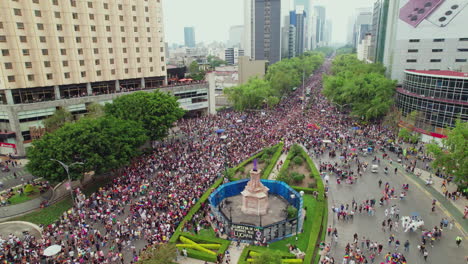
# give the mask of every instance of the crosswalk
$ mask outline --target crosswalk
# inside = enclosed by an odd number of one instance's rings
[[[7,173],[0,172],[0,182],[1,180],[4,184],[7,181],[15,179],[13,170]],[[24,169],[21,169],[16,171],[17,178],[19,179],[23,176],[29,173]]]

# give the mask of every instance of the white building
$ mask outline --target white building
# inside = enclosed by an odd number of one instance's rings
[[[238,25],[230,27],[229,34],[229,38],[227,47],[230,48],[236,47],[242,49],[243,47],[243,39],[244,29],[244,25]]]
[[[369,62],[369,52],[371,44],[371,41],[372,37],[370,33],[365,36],[365,38],[358,44],[357,51],[357,58],[362,61]]]

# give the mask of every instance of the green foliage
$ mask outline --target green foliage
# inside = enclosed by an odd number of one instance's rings
[[[290,175],[290,177],[295,184],[300,183],[304,180],[305,176],[306,175],[295,172],[292,172]]]
[[[24,191],[27,195],[31,194],[35,191],[33,186],[31,184],[27,184],[24,189]]]
[[[355,55],[342,55],[336,57],[333,62],[332,71],[333,75],[329,76],[325,75],[323,80],[324,84],[323,94],[330,100],[341,107],[350,106],[351,112],[354,116],[363,117],[367,120],[377,119],[385,115],[391,108],[393,104],[393,96],[395,92],[396,82],[388,79],[384,76],[385,68],[380,64],[367,64],[357,59]]]
[[[313,50],[315,52],[319,52],[323,54],[327,57],[331,56],[335,50],[333,47],[320,47]]]
[[[292,159],[294,160],[292,160],[295,165],[302,165],[304,161],[300,156],[297,156]]]
[[[200,71],[199,66],[197,61],[194,61],[189,65],[188,70],[191,76],[198,74]]]
[[[180,237],[182,236],[191,240],[199,244],[220,244],[220,247],[216,249],[216,254],[224,254],[230,245],[230,241],[218,238],[211,238],[205,237],[198,235],[193,235],[189,233],[179,232],[174,233],[170,240],[172,244],[173,243],[180,242]],[[186,248],[189,257],[201,260],[212,262],[216,262],[216,255],[210,254],[209,253],[190,248]]]
[[[53,223],[62,216],[65,211],[69,210],[72,206],[71,199],[65,199],[45,208],[38,211],[33,212],[23,216],[12,219],[10,220],[15,221],[22,221],[31,222],[38,225],[49,225]]]
[[[270,252],[264,252],[258,256],[254,257],[252,263],[255,264],[282,264],[281,255],[274,251]]]
[[[412,135],[410,131],[405,128],[401,128],[398,134],[398,137],[402,139],[404,141],[408,142]]]
[[[105,111],[104,106],[98,103],[93,102],[87,106],[87,111],[88,111],[86,116],[92,118],[97,118],[101,117],[105,115]]]
[[[275,166],[277,162],[281,155],[283,148],[284,144],[282,143],[280,143],[277,145],[267,149],[266,151],[268,154],[268,151],[274,150],[274,152],[275,153],[271,154],[271,158],[267,166],[262,173],[262,179],[268,179],[268,178]]]
[[[267,81],[256,78],[252,78],[245,84],[237,86],[226,88],[223,91],[227,96],[229,100],[233,103],[234,109],[239,111],[243,111],[247,109],[259,109],[263,107],[267,99],[274,93]]]
[[[347,54],[356,53],[356,51],[354,47],[350,45],[346,45],[342,47],[337,49],[336,52],[337,55]]]
[[[139,154],[138,148],[148,139],[144,130],[139,123],[131,121],[125,121],[111,117],[104,117],[96,119],[83,118],[74,123],[68,123],[53,133],[49,133],[45,135],[40,139],[33,141],[32,147],[28,148],[27,155],[29,161],[26,166],[29,172],[38,177],[42,177],[53,182],[59,182],[67,178],[66,173],[61,165],[52,159],[58,159],[66,164],[70,164],[79,161],[85,164],[70,167],[70,175],[72,179],[80,179],[85,171],[94,171],[98,174],[115,168],[119,168],[129,163],[132,158]]]
[[[185,110],[180,108],[176,98],[168,93],[163,93],[158,90],[153,92],[143,92],[143,91],[121,96],[114,100],[112,104],[106,104],[105,109],[107,114],[123,120],[134,121],[140,123],[147,132],[147,134],[151,140],[158,140],[167,136],[169,129],[173,127],[175,122],[185,114]],[[125,134],[131,135],[129,132]]]
[[[432,168],[440,169],[449,175],[454,176],[454,180],[459,183],[466,183],[468,180],[468,123],[457,119],[455,127],[451,129],[447,135],[447,138],[442,139],[443,148],[436,144],[430,144],[426,145],[427,151],[432,154],[435,159],[432,163]]]
[[[210,65],[211,69],[215,69],[215,67],[218,67],[222,65],[226,65],[227,63],[227,62],[215,56],[211,55],[210,54],[207,58],[207,60]]]
[[[161,244],[157,244],[150,247],[143,251],[137,264],[162,264],[175,263],[175,259],[177,254],[176,246],[172,243],[163,243]]]
[[[44,126],[48,132],[52,132],[58,129],[64,125],[65,123],[70,122],[73,120],[73,115],[67,110],[63,108],[60,108],[56,110],[52,116],[50,116],[42,121],[42,122]]]
[[[288,219],[291,219],[297,217],[298,213],[298,212],[297,208],[293,207],[295,206],[289,205],[287,208]]]

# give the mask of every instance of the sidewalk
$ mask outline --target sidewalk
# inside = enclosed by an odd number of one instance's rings
[[[231,243],[228,249],[230,257],[230,262],[228,263],[234,263],[232,264],[238,263],[241,254],[243,250],[246,246],[248,244],[242,243],[241,242],[241,246],[238,250],[235,245],[235,242],[231,242]],[[203,264],[206,262],[201,260],[190,258],[186,258],[182,256],[178,256],[177,261],[177,263],[182,264]],[[222,263],[225,263],[226,257],[225,257]],[[215,264],[212,262],[207,262],[207,263],[211,264]]]
[[[50,189],[49,190],[40,196],[32,200],[22,203],[14,205],[0,207],[0,222],[6,221],[7,220],[13,217],[19,216],[30,212],[40,208],[40,205],[43,201],[51,199],[53,195],[53,191],[54,190]]]
[[[270,180],[275,180],[278,175],[280,170],[281,170],[281,166],[279,166],[280,162],[284,163],[284,162],[286,159],[288,153],[282,153],[277,162],[275,165],[274,169],[273,169],[268,178]]]

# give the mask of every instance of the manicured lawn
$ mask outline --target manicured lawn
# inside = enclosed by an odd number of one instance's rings
[[[204,239],[211,239],[216,238],[216,236],[214,230],[211,228],[207,229],[204,229],[200,230],[199,234],[196,236]]]
[[[38,224],[48,225],[54,222],[66,211],[72,207],[72,202],[69,198],[55,204],[35,212],[13,219],[11,220],[22,221],[26,221],[34,223],[40,225]]]
[[[16,192],[18,188],[16,189],[15,190],[15,195],[13,196],[9,199],[7,200],[9,201],[11,205],[18,204],[31,200],[40,196],[40,192],[37,186],[33,186],[33,188],[34,192],[32,194],[28,195],[27,196],[24,192],[21,196],[20,194]]]
[[[310,234],[312,230],[312,225],[311,221],[313,221],[313,217],[314,213],[317,213],[315,209],[318,202],[310,195],[304,195],[304,204],[307,208],[306,219],[303,226],[304,232],[298,235],[298,239],[296,242],[296,236],[293,236],[286,239],[271,243],[269,247],[270,249],[284,251],[289,252],[287,244],[292,244],[297,246],[301,251],[305,252],[309,243]]]

